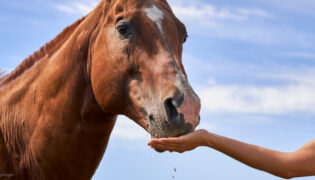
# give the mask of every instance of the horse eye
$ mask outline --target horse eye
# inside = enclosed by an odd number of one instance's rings
[[[118,30],[119,34],[125,37],[128,37],[130,34],[130,30],[128,26],[126,25],[121,25],[117,27],[117,32]]]

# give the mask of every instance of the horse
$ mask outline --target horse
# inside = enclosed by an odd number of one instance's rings
[[[176,137],[193,131],[199,123],[200,100],[189,83],[182,61],[183,45],[187,37],[186,27],[176,17],[166,0],[102,0],[93,11],[67,28],[53,40],[25,60],[13,71],[0,79],[0,173],[1,177],[17,179],[71,179],[82,180],[91,179],[97,168],[105,152],[110,136],[118,115],[125,115],[146,130],[153,138],[170,137]]]

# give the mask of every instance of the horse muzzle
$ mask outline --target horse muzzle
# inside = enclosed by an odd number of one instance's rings
[[[200,109],[200,100],[198,96],[191,90],[191,91],[182,92],[178,91],[171,96],[168,96],[162,101],[163,115],[154,116],[153,114],[149,115],[150,125],[150,130],[152,137],[156,138],[167,137],[177,137],[192,132],[198,125],[200,121],[200,115],[199,117]]]

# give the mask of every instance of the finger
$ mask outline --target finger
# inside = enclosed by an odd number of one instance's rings
[[[161,146],[162,149],[165,148],[164,150],[171,152],[175,152],[182,153],[186,151],[181,147],[167,146]]]
[[[155,146],[151,146],[151,148],[160,150],[167,151],[171,150],[171,147],[167,146],[159,145],[153,145]]]
[[[166,151],[174,152],[178,152],[181,150],[178,148],[170,146],[159,145],[154,148]]]
[[[160,141],[158,142],[150,143],[150,146],[160,145],[169,146],[178,147],[182,146],[182,143],[174,142],[166,142]]]
[[[152,145],[151,147],[160,149],[165,150],[173,151],[177,151],[177,152],[183,149],[182,146],[175,145],[161,144],[154,144],[156,145]]]
[[[157,142],[161,139],[151,139],[150,142]]]
[[[176,144],[176,145],[181,143],[179,142],[177,142],[177,141],[173,139],[169,139],[165,138],[166,139],[152,140],[148,143],[149,147],[150,145],[159,144],[164,144],[171,145],[175,144]]]
[[[160,139],[151,139],[149,143],[147,144],[149,145],[158,143],[162,140]]]
[[[172,138],[168,139],[162,139],[158,142],[164,144],[168,144],[179,145],[184,143],[184,141],[179,139],[174,138],[170,139]]]
[[[158,140],[158,141],[167,142],[182,142],[186,140],[190,137],[194,135],[194,131],[193,133],[188,134],[178,137],[164,138]]]
[[[157,147],[161,147],[165,149],[169,149],[174,147],[171,145],[164,144],[160,143],[155,143],[157,144],[152,144],[151,147],[156,148]]]
[[[148,144],[150,146],[154,144],[157,144],[159,142],[155,140],[151,140]]]

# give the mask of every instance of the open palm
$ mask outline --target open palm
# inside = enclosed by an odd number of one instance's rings
[[[160,151],[164,151],[177,152],[182,153],[186,151],[190,151],[200,146],[206,145],[205,141],[204,136],[207,132],[206,130],[199,130],[177,138],[174,138],[153,139],[148,143],[149,146]]]

